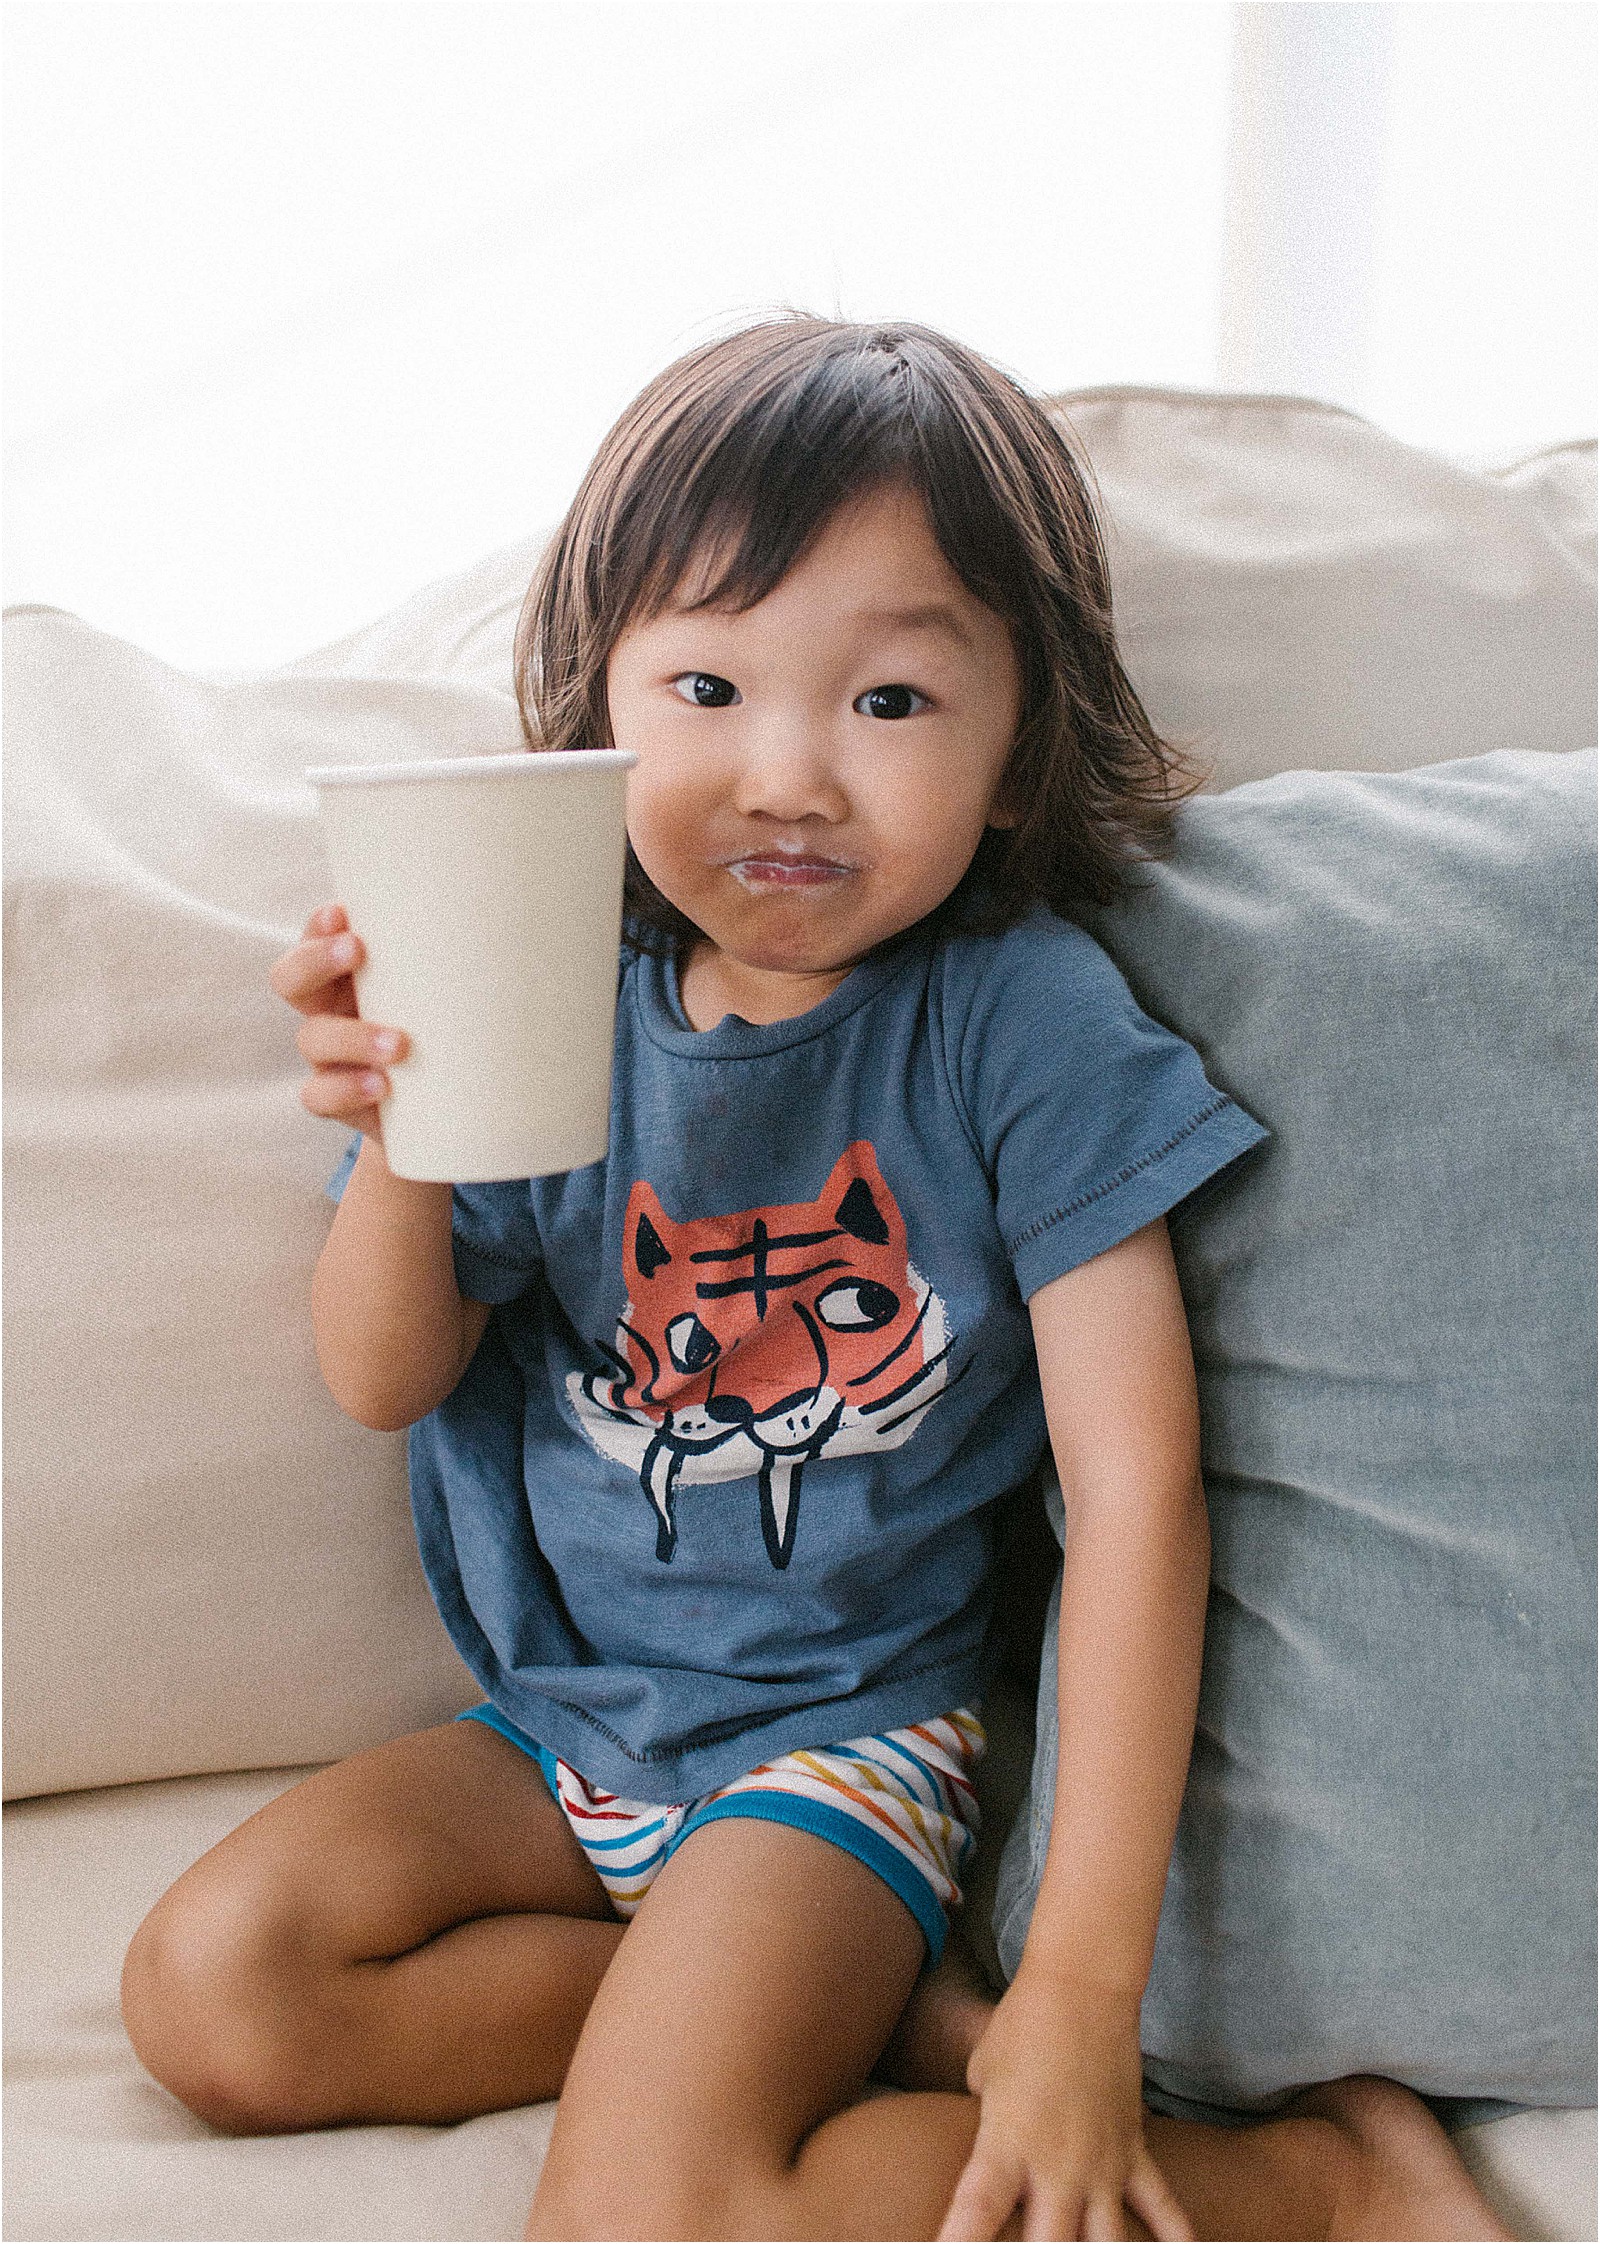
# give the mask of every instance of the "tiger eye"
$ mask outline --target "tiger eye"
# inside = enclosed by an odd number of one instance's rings
[[[696,1373],[707,1368],[721,1353],[720,1343],[695,1314],[689,1313],[674,1319],[668,1324],[665,1335],[673,1361],[679,1369],[688,1373]]]
[[[893,1319],[900,1306],[899,1298],[889,1286],[867,1279],[851,1279],[837,1282],[826,1289],[814,1303],[817,1313],[830,1328],[837,1331],[876,1331]]]

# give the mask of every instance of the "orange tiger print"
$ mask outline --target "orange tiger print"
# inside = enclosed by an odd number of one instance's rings
[[[909,1438],[947,1382],[951,1346],[943,1303],[910,1263],[905,1224],[868,1141],[858,1140],[841,1155],[816,1201],[674,1221],[647,1182],[634,1183],[625,1216],[624,1257],[629,1296],[613,1345],[598,1341],[607,1369],[567,1377],[568,1393],[588,1438],[604,1455],[635,1468],[656,1518],[656,1557],[670,1562],[677,1542],[676,1502],[679,1485],[758,1475],[761,1525],[771,1564],[784,1569],[794,1551],[803,1468],[816,1457],[897,1446]]]

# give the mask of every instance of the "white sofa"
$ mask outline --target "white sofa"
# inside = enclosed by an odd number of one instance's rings
[[[232,2142],[209,2131],[140,2071],[117,2020],[117,1972],[128,1937],[154,1898],[204,1848],[311,1766],[454,1713],[479,1696],[433,1615],[412,1546],[401,1437],[368,1434],[342,1419],[316,1374],[305,1303],[328,1215],[321,1189],[343,1140],[299,1108],[292,1020],[266,989],[266,968],[327,889],[303,765],[515,746],[510,633],[537,539],[438,585],[353,638],[261,677],[189,677],[57,610],[24,607],[7,618],[7,1037],[6,2222],[10,2238],[510,2238],[519,2236],[554,2107],[517,2110],[451,2128],[384,2128]],[[1500,748],[1579,749],[1593,743],[1594,446],[1579,443],[1487,467],[1405,448],[1350,416],[1303,401],[1106,390],[1063,401],[1093,463],[1107,511],[1124,648],[1156,721],[1209,760],[1218,789],[1294,766],[1396,770]],[[1519,2237],[1587,2238],[1596,2232],[1593,2113],[1538,2110],[1467,2130],[1459,2144]],[[993,1760],[986,1880],[1026,1770],[1026,1720],[1002,1713]]]

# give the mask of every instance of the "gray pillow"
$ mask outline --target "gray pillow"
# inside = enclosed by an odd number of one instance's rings
[[[1593,966],[1595,757],[1506,752],[1389,775],[1293,772],[1185,806],[1176,855],[1097,927],[1145,1007],[1197,1045],[1212,1077],[1273,1129],[1274,1141],[1172,1219],[1200,1379],[1215,1566],[1197,1741],[1142,2020],[1148,2083],[1166,2109],[1260,2111],[1298,2083],[1374,2070],[1440,2098],[1567,2106],[1594,2102]],[[1047,1629],[1032,1795],[1001,1862],[994,1931],[1004,1969],[1015,1970],[1038,1882],[1054,1791],[1054,1607]]]

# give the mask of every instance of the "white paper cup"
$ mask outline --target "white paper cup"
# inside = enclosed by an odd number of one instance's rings
[[[625,851],[625,788],[632,752],[519,752],[404,764],[311,768],[336,894],[367,953],[354,978],[361,1017],[405,1031],[410,1047],[388,1070],[392,1089],[381,1110],[384,1152],[393,1173],[415,1181],[483,1182],[557,1173],[596,1161],[606,1154]]]

